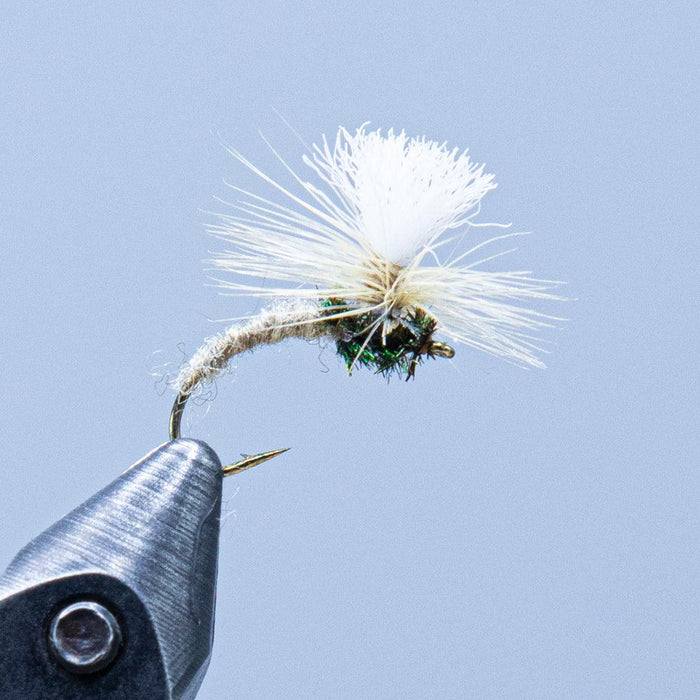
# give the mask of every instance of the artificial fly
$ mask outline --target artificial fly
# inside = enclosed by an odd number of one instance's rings
[[[212,261],[225,275],[219,284],[232,293],[273,299],[270,305],[254,317],[208,339],[181,370],[174,384],[177,394],[170,418],[170,439],[179,437],[182,414],[189,395],[224,370],[232,356],[289,338],[332,339],[349,372],[365,366],[385,376],[413,377],[424,358],[454,357],[454,348],[434,338],[436,334],[524,366],[544,367],[533,334],[559,320],[522,305],[524,301],[562,299],[549,291],[560,283],[532,278],[528,272],[492,272],[481,265],[506,253],[500,252],[482,258],[474,254],[488,244],[521,234],[509,233],[493,237],[457,254],[461,240],[475,224],[483,196],[496,187],[492,175],[470,160],[466,151],[389,130],[385,135],[364,125],[353,134],[341,127],[332,145],[324,138],[302,159],[317,182],[308,181],[284,164],[302,194],[296,194],[268,176],[235,150],[232,155],[278,193],[280,202],[233,187],[242,197],[233,215],[221,215],[208,230],[231,246]],[[230,474],[250,467],[281,452],[274,451],[252,456],[226,468]],[[264,286],[270,280],[283,283],[282,289]]]

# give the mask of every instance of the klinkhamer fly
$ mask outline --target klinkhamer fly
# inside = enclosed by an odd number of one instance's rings
[[[341,127],[332,145],[324,138],[302,160],[319,184],[304,179],[286,166],[303,193],[298,195],[276,182],[236,151],[230,153],[280,195],[278,202],[234,187],[241,196],[234,215],[220,215],[209,231],[231,245],[213,261],[226,276],[220,284],[234,293],[274,299],[260,314],[207,340],[181,370],[174,384],[177,394],[170,418],[170,439],[178,438],[184,405],[194,390],[220,373],[232,357],[262,345],[277,343],[287,338],[332,338],[349,371],[364,365],[386,376],[414,377],[418,365],[424,358],[455,356],[452,346],[434,339],[436,334],[525,366],[543,367],[534,333],[559,320],[522,305],[524,301],[562,299],[549,291],[560,283],[533,278],[528,272],[493,272],[481,266],[511,250],[476,257],[479,249],[522,233],[503,233],[458,252],[459,245],[471,227],[484,226],[473,221],[484,195],[496,186],[492,175],[470,160],[466,151],[389,130],[385,135],[364,125],[352,133]],[[282,452],[277,450],[252,456],[224,469],[233,474]],[[265,287],[262,280],[286,283],[282,288]]]

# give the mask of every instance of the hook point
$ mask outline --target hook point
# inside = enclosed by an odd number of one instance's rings
[[[232,464],[223,466],[222,469],[224,476],[230,476],[251,468],[287,451],[291,448],[282,448],[252,455],[246,456],[241,460]]]

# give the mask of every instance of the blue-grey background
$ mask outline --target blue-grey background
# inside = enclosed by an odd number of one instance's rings
[[[258,136],[258,128],[296,165],[303,149],[277,111],[308,141],[366,121],[467,147],[497,175],[499,189],[486,198],[482,217],[534,232],[503,265],[570,282],[566,293],[577,300],[553,310],[571,320],[547,336],[551,353],[546,371],[525,371],[461,347],[454,361],[429,363],[412,383],[390,383],[361,372],[350,379],[331,353],[297,341],[241,359],[234,375],[219,382],[216,401],[188,409],[187,434],[206,440],[229,462],[242,453],[292,445],[290,454],[226,483],[215,652],[201,698],[699,698],[698,495],[698,14],[696,3],[287,2],[4,3],[0,12],[0,314],[2,489],[0,496],[0,568],[28,540],[165,439],[171,397],[151,374],[177,364],[226,318],[255,311],[256,302],[222,297],[207,282],[203,261],[222,244],[202,232],[217,197],[232,198],[223,180],[259,187],[220,145],[233,144],[278,177],[284,175]]]

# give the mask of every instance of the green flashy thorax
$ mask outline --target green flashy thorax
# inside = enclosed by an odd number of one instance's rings
[[[417,366],[425,356],[432,356],[431,349],[432,338],[437,326],[437,321],[422,309],[414,308],[404,316],[397,320],[387,332],[383,331],[382,323],[377,323],[383,314],[376,312],[369,312],[342,318],[330,319],[326,322],[333,327],[336,336],[337,352],[343,359],[349,371],[356,366],[363,366],[373,369],[387,377],[394,373],[408,379],[413,377]],[[344,299],[330,298],[322,302],[329,316],[353,309]]]

